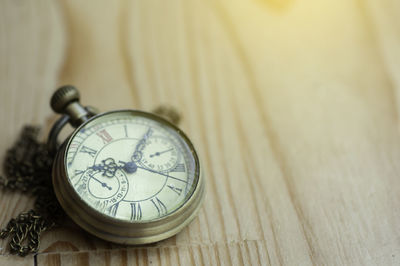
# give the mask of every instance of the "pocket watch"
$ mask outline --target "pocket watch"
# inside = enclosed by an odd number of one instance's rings
[[[65,86],[58,89],[51,98],[51,106],[54,111],[63,115],[54,125],[49,135],[48,146],[56,152],[52,173],[54,191],[61,206],[74,222],[91,234],[108,241],[124,244],[144,244],[156,242],[172,236],[179,232],[194,218],[198,211],[204,196],[204,183],[197,154],[192,144],[186,135],[173,124],[155,114],[129,109],[97,113],[94,108],[82,106],[79,102],[79,92],[74,86]],[[57,138],[62,128],[68,123],[75,128],[71,135],[59,147]]]

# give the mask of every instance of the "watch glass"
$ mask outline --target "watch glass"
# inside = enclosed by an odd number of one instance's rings
[[[134,222],[146,222],[160,219],[174,212],[184,205],[191,196],[197,185],[199,177],[199,162],[191,143],[181,131],[166,121],[152,114],[138,111],[125,110],[109,112],[93,118],[79,127],[67,144],[65,160],[65,165],[69,183],[77,193],[83,202],[104,215],[117,219]]]

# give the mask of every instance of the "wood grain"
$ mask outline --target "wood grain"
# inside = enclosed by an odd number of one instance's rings
[[[88,252],[72,252],[52,253],[38,254],[38,265],[94,265],[98,266],[121,265],[190,265],[264,265],[266,261],[266,253],[264,241],[243,241],[240,243],[232,243],[205,245],[206,244],[189,245],[170,247],[134,248],[114,250],[99,250]]]
[[[0,148],[6,149],[24,122],[50,123],[48,101],[52,89],[61,84],[74,84],[81,89],[83,103],[99,107],[105,111],[118,108],[134,108],[150,110],[161,104],[173,105],[185,116],[181,126],[193,141],[201,157],[207,182],[206,199],[197,219],[176,236],[151,246],[129,247],[111,244],[88,235],[70,221],[43,236],[41,251],[36,257],[37,265],[351,265],[395,265],[400,263],[400,213],[398,209],[400,202],[400,143],[398,126],[400,91],[399,23],[400,7],[395,0],[370,1],[326,0],[283,1],[271,0],[215,0],[83,1],[72,0],[59,3],[41,1],[36,5],[23,2],[5,1],[0,9],[0,54],[1,110],[0,121],[10,126],[1,130]],[[28,198],[3,192],[0,197],[1,224],[29,206]],[[11,258],[0,256],[0,263]]]
[[[43,124],[49,117],[51,113],[48,107],[48,100],[57,82],[64,58],[65,48],[65,35],[63,22],[57,5],[44,0],[35,2],[21,1],[1,1],[0,6],[0,119],[1,123],[0,144],[0,161],[2,162],[6,150],[16,138],[24,124]],[[0,225],[5,226],[10,219],[21,212],[31,208],[32,200],[25,195],[5,191],[0,193]],[[1,240],[1,249],[0,254],[4,254],[6,242]],[[13,258],[3,258],[2,261],[11,261]]]

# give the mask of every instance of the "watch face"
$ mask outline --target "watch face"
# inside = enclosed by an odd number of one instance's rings
[[[68,179],[73,188],[86,204],[105,215],[122,220],[138,222],[143,222],[156,220],[172,213],[182,207],[190,197],[197,186],[199,175],[198,159],[190,142],[179,130],[163,120],[150,114],[136,111],[117,111],[106,113],[97,117],[80,127],[69,140],[66,153],[65,162]]]

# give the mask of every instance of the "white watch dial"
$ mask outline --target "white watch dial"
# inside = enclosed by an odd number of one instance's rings
[[[197,184],[198,178],[198,160],[194,157],[191,147],[176,129],[161,120],[156,120],[148,115],[138,115],[128,111],[120,111],[105,114],[92,120],[83,126],[72,137],[67,148],[66,165],[69,181],[84,202],[98,211],[108,216],[123,220],[143,222],[159,219],[179,209],[189,199]]]

